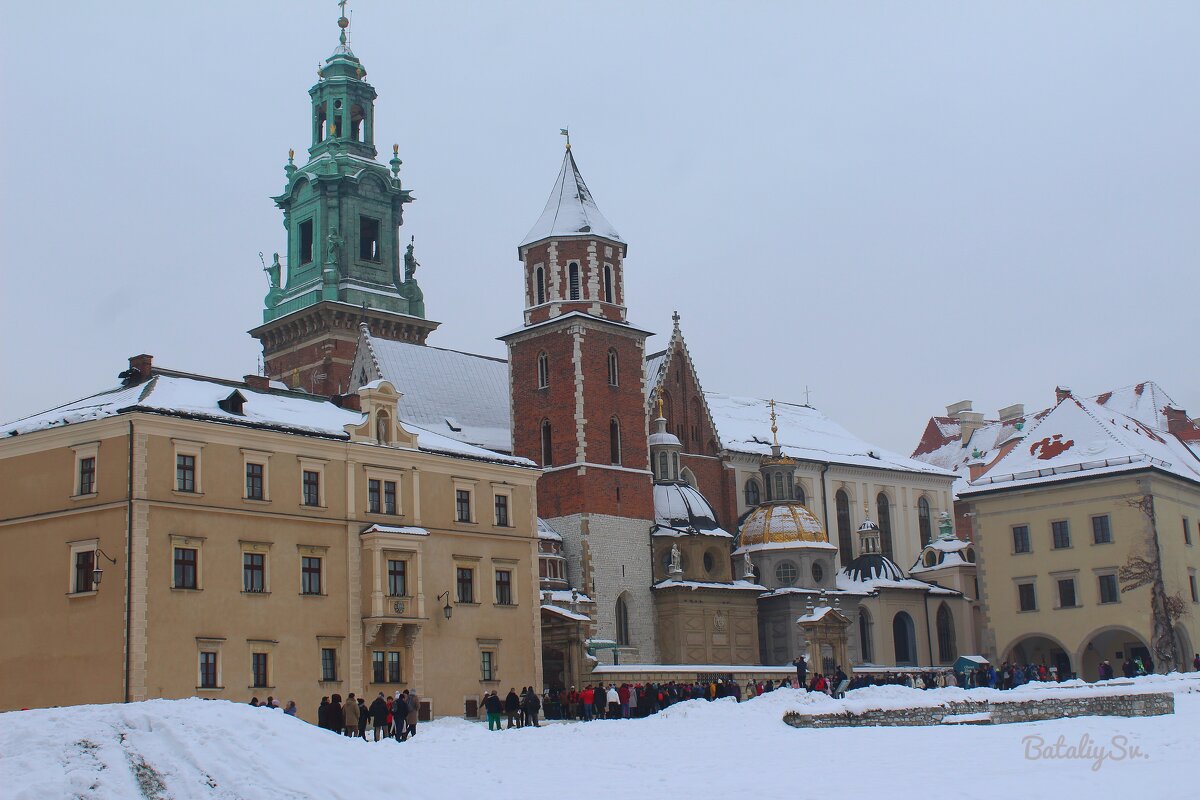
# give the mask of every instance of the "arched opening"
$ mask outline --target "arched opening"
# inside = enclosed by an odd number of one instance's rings
[[[537,374],[538,388],[543,389],[548,388],[549,382],[548,357],[545,352],[540,352],[537,359]]]
[[[1152,672],[1154,667],[1147,642],[1141,635],[1128,628],[1116,626],[1108,626],[1095,631],[1082,640],[1086,643],[1078,659],[1080,670],[1080,677],[1086,680],[1098,680],[1100,663],[1107,661],[1113,670],[1114,677],[1121,678],[1127,673],[1136,673],[1136,659],[1141,658],[1143,667],[1146,672]],[[1180,654],[1185,665],[1189,662],[1192,654],[1190,650]]]
[[[921,496],[918,500],[918,518],[921,541],[922,548],[932,542],[932,531],[931,514],[929,502],[925,496]]]
[[[568,267],[569,285],[569,300],[580,300],[580,283],[579,266],[576,262],[571,262]]]
[[[976,554],[973,548],[967,547],[964,552],[965,556],[965,560],[970,563],[976,563]]]
[[[608,384],[611,386],[619,386],[618,358],[617,352],[613,349],[609,349],[608,354]]]
[[[606,264],[604,267],[604,299],[606,303],[614,303],[612,267]]]
[[[932,567],[936,565],[938,556],[936,552],[932,550],[926,550],[921,561],[924,567]]]
[[[794,486],[794,499],[801,504],[807,505],[806,499],[807,500],[805,491],[801,483],[797,481]]]
[[[376,437],[379,444],[388,444],[390,440],[390,417],[386,411],[379,411],[376,416]]]
[[[745,482],[744,489],[744,499],[747,507],[757,506],[761,501],[760,489],[756,480],[751,478]]]
[[[881,492],[877,497],[877,505],[878,525],[880,529],[881,553],[889,559],[893,559],[893,551],[892,532],[890,512],[890,503],[886,494]]]
[[[365,114],[362,106],[358,104],[354,104],[351,108],[350,117],[350,138],[356,142],[360,142],[364,141],[363,137],[364,129]]]
[[[676,479],[679,474],[680,469],[679,460],[679,455],[677,452],[672,454],[672,466],[671,479]]]
[[[327,112],[324,103],[315,108],[314,127],[314,142],[319,144],[324,141],[327,136]]]
[[[866,663],[873,663],[872,629],[872,625],[869,613],[864,608],[860,608],[858,618],[860,653],[861,660]]]
[[[697,488],[697,482],[695,477],[691,470],[685,467],[680,472],[680,480],[686,483],[693,488]]]
[[[618,645],[626,646],[630,645],[629,615],[627,604],[624,594],[617,598],[615,609],[616,641]]]
[[[546,295],[545,276],[544,269],[540,266],[535,269],[535,282],[536,304],[540,305],[546,302]]]
[[[609,429],[610,449],[610,463],[616,465],[621,464],[621,449],[620,428],[618,419],[614,417],[610,419]]]
[[[657,461],[657,471],[656,480],[663,481],[669,480],[668,455],[665,451],[659,453]]]
[[[908,613],[901,611],[896,614],[893,620],[893,636],[895,661],[896,665],[917,665],[915,629],[912,619]]]
[[[550,420],[543,420],[541,424],[541,438],[542,466],[547,467],[552,466],[553,462],[552,431]]]
[[[1020,666],[1037,665],[1045,665],[1056,670],[1059,679],[1069,678],[1072,674],[1070,657],[1063,646],[1056,640],[1040,634],[1031,634],[1020,639],[1010,646],[1002,659]],[[1121,674],[1118,667],[1117,673]]]
[[[938,644],[938,654],[939,662],[943,664],[953,663],[957,658],[954,624],[952,614],[944,601],[939,607],[936,616],[936,625]]]
[[[777,472],[774,476],[774,500],[784,500],[788,499],[785,493],[785,483],[783,473]]]
[[[1192,647],[1191,639],[1183,625],[1180,623],[1175,626],[1174,632],[1178,661],[1177,670],[1181,672],[1187,671],[1191,665],[1196,654]]]
[[[839,489],[835,495],[836,519],[837,523],[839,552],[843,566],[849,565],[853,559],[851,524],[849,506],[849,498],[845,491]]]

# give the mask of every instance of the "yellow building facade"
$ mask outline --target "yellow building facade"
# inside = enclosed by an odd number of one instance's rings
[[[0,654],[0,709],[197,696],[237,700],[296,700],[303,718],[314,721],[321,696],[416,690],[432,715],[458,715],[492,688],[541,684],[535,484],[538,472],[527,463],[397,423],[395,388],[381,381],[337,403],[267,386],[206,379],[150,368],[148,358],[122,388],[5,426],[0,435],[0,548],[0,633],[7,645]]]

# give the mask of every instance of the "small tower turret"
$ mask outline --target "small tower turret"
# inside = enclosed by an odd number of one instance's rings
[[[776,503],[790,502],[794,500],[795,473],[796,465],[795,460],[784,455],[778,439],[777,417],[775,409],[775,402],[772,398],[769,402],[771,410],[772,453],[770,457],[764,458],[760,465],[760,469],[766,489],[766,501]]]
[[[673,434],[667,432],[667,421],[663,414],[663,401],[661,396],[656,396],[657,415],[654,421],[655,430],[648,439],[650,453],[651,465],[656,483],[679,481],[680,470],[679,461],[683,447],[681,441]]]

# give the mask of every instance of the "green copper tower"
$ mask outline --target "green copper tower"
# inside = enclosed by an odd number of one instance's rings
[[[276,254],[268,268],[269,290],[264,300],[263,324],[250,332],[263,343],[267,374],[290,385],[329,395],[347,389],[351,351],[347,358],[344,339],[357,340],[358,323],[367,322],[375,335],[422,344],[438,323],[426,320],[423,294],[415,277],[417,265],[411,243],[404,249],[400,234],[404,205],[415,199],[400,181],[401,162],[395,145],[388,166],[376,161],[374,103],[378,93],[365,79],[366,71],[348,42],[349,19],[339,16],[339,44],[318,71],[318,81],[311,89],[311,143],[306,164],[297,167],[293,151],[289,153],[284,191],[272,199],[282,211],[288,241],[284,258]]]

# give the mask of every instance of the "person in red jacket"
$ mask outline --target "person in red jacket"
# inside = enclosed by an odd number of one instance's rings
[[[621,718],[629,718],[630,706],[630,688],[628,684],[623,684],[617,689],[619,699],[621,714]]]
[[[587,685],[581,694],[581,708],[583,721],[590,721],[592,718],[592,713],[594,697],[594,691],[592,685]]]

